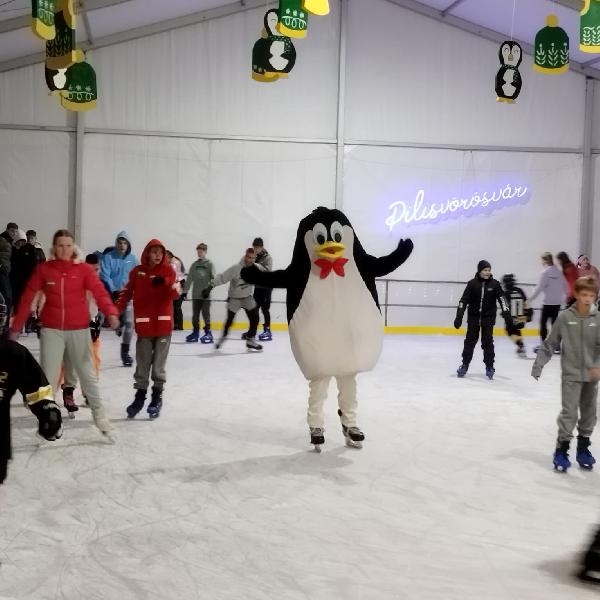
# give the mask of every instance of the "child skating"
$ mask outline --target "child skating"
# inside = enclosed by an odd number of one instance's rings
[[[522,333],[526,323],[531,322],[533,314],[533,310],[529,306],[526,295],[522,289],[516,285],[515,275],[511,274],[507,274],[502,277],[502,282],[504,293],[504,298],[509,308],[510,317],[506,322],[506,332],[517,347],[516,352],[519,357],[525,358],[527,355]]]
[[[166,365],[173,328],[173,300],[180,296],[180,286],[176,282],[176,274],[169,263],[164,245],[156,238],[149,242],[144,250],[141,263],[130,272],[128,283],[118,298],[117,307],[122,313],[132,299],[136,334],[136,368],[134,376],[134,387],[136,391],[134,400],[127,408],[127,416],[132,419],[142,410],[146,399],[150,376],[153,382],[151,401],[147,409],[150,419],[160,416],[163,400],[162,394],[166,380]]]
[[[196,248],[198,258],[190,267],[184,288],[184,293],[188,294],[191,287],[192,291],[192,322],[193,332],[186,337],[186,342],[191,343],[195,343],[199,341],[203,344],[208,344],[214,341],[211,329],[211,318],[210,313],[211,301],[209,297],[203,298],[202,291],[207,288],[215,277],[215,272],[213,264],[207,257],[207,245],[201,242]],[[200,313],[204,321],[204,335],[200,336]]]
[[[476,276],[468,282],[458,305],[456,317],[454,321],[454,327],[459,330],[462,325],[465,310],[467,314],[467,330],[462,357],[462,363],[456,371],[459,378],[465,377],[473,357],[473,353],[481,331],[481,342],[486,370],[486,375],[490,380],[494,378],[495,370],[494,366],[495,354],[493,335],[493,329],[496,321],[497,305],[499,305],[505,322],[510,318],[508,308],[500,283],[492,277],[490,262],[482,260],[478,263]]]
[[[347,217],[339,210],[320,207],[300,221],[291,262],[287,269],[267,272],[254,267],[243,268],[241,275],[247,281],[270,288],[285,288],[290,340],[294,356],[303,374],[309,381],[309,392],[307,418],[311,442],[318,453],[324,441],[324,407],[331,378],[335,377],[338,387],[338,413],[347,445],[360,448],[365,437],[357,423],[357,411],[358,407],[356,377],[358,373],[373,370],[382,349],[384,325],[379,306],[375,278],[389,274],[406,261],[413,249],[412,240],[400,240],[396,249],[387,256],[377,258],[367,254],[360,243]]]
[[[558,417],[558,434],[556,448],[553,459],[554,468],[565,473],[571,466],[568,453],[575,425],[578,429],[576,459],[581,468],[592,469],[595,461],[589,449],[590,441],[597,419],[597,389],[600,376],[600,315],[595,305],[599,287],[591,276],[577,279],[574,285],[574,304],[561,313],[552,328],[550,335],[539,349],[536,360],[532,368],[532,376],[537,380],[541,375],[544,365],[549,362],[557,346],[561,346],[561,383],[562,409]]]

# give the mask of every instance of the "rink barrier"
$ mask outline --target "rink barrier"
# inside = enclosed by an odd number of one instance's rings
[[[414,326],[384,326],[384,333],[394,335],[435,335],[464,336],[466,333],[466,328],[462,328],[457,330],[452,327]],[[288,325],[285,323],[271,323],[271,331],[288,331]],[[235,330],[247,330],[249,326],[248,322],[241,321],[233,324],[230,329]],[[535,329],[526,329],[521,332],[524,337],[535,337],[539,336],[539,330]],[[223,330],[224,322],[211,322],[211,327],[213,331],[219,331]],[[494,330],[494,336],[506,336],[506,331],[502,328],[496,327]],[[191,321],[184,319],[184,330],[192,330]],[[263,330],[259,326],[259,333]]]
[[[393,279],[377,279],[376,281],[380,301],[380,305],[385,326],[384,330],[386,334],[399,335],[434,335],[463,336],[467,333],[465,327],[457,330],[450,326],[397,326],[389,325],[389,308],[419,308],[444,309],[454,311],[466,283],[462,281],[441,280]],[[410,286],[434,286],[431,295],[439,296],[439,292],[443,289],[452,286],[448,292],[446,298],[453,303],[443,304],[431,304],[403,302],[390,302],[390,293],[392,288],[399,285],[409,285],[408,293],[411,293]],[[538,328],[527,327],[522,332],[523,337],[539,337],[539,332]],[[288,331],[287,323],[272,323],[271,331]],[[248,322],[241,321],[233,324],[232,329],[237,330],[248,330]],[[505,328],[501,327],[494,327],[494,336],[506,336]],[[213,330],[223,330],[223,322],[211,322]],[[524,288],[535,288],[535,284],[518,282],[518,286]],[[192,329],[191,321],[184,319],[184,329]],[[272,300],[273,305],[286,305],[283,300]],[[225,303],[227,300],[212,300],[217,303]],[[541,309],[533,309],[537,312]]]

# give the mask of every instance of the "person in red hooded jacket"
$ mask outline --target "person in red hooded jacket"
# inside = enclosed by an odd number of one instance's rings
[[[119,326],[117,311],[104,287],[91,266],[83,262],[72,235],[68,230],[59,230],[54,234],[51,259],[37,266],[28,282],[10,327],[11,337],[15,339],[26,321],[31,316],[33,305],[40,304],[39,317],[41,322],[40,343],[40,362],[55,394],[59,393],[61,366],[66,355],[70,360],[85,390],[95,423],[103,434],[109,434],[110,424],[100,397],[99,380],[93,361],[92,343],[89,331],[90,315],[87,291],[91,294],[113,330]],[[65,405],[68,411],[73,412],[78,407]]]
[[[134,376],[134,387],[136,391],[134,401],[127,408],[128,417],[133,418],[141,411],[145,402],[151,373],[153,383],[151,401],[147,409],[150,418],[158,418],[162,405],[162,395],[166,377],[166,365],[173,328],[173,300],[179,297],[181,291],[174,271],[169,262],[164,245],[158,239],[152,239],[146,246],[143,252],[141,263],[130,272],[128,282],[117,301],[117,307],[121,313],[125,310],[129,301],[133,299],[134,322],[137,335],[136,352],[136,370]]]

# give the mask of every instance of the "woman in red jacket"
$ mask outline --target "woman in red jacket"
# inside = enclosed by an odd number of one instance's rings
[[[135,399],[127,408],[128,418],[134,418],[144,406],[151,371],[153,383],[151,401],[147,409],[150,419],[159,417],[162,404],[162,394],[166,378],[166,365],[173,327],[173,300],[179,297],[181,291],[174,271],[169,262],[164,245],[158,239],[153,239],[146,246],[142,254],[141,263],[130,272],[128,282],[118,299],[117,306],[120,312],[124,311],[129,301],[133,299],[135,329],[137,334],[136,351],[136,370],[134,376]]]
[[[92,295],[102,313],[106,315],[111,328],[116,329],[119,323],[117,311],[104,287],[91,266],[82,261],[71,233],[66,230],[59,230],[54,235],[50,260],[37,266],[28,283],[10,327],[12,335],[16,336],[31,313],[34,300],[43,294],[43,304],[38,315],[41,321],[40,346],[40,359],[41,365],[55,393],[60,389],[59,381],[64,355],[68,356],[86,392],[96,426],[106,435],[110,429],[110,424],[101,400],[98,376],[94,367],[91,338],[89,332],[90,314],[88,306],[88,292]],[[76,408],[72,406],[67,408],[70,412]]]
[[[562,267],[563,273],[568,285],[567,306],[570,306],[574,301],[574,285],[579,276],[577,267],[575,265],[571,260],[566,252],[562,251],[557,254],[557,259]]]

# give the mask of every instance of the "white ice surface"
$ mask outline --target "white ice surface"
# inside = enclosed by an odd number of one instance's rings
[[[554,600],[596,598],[598,593],[571,578],[577,557],[599,516],[599,474],[572,469],[566,476],[553,472],[551,463],[559,401],[559,360],[552,361],[539,383],[528,377],[532,361],[516,359],[508,339],[497,339],[497,377],[492,383],[484,378],[479,348],[468,377],[461,381],[454,376],[463,340],[454,337],[388,336],[377,370],[359,377],[359,422],[367,437],[363,450],[345,448],[335,412],[333,386],[327,408],[326,444],[322,455],[310,451],[305,415],[307,386],[291,356],[287,335],[279,332],[261,355],[247,355],[241,342],[231,340],[217,356],[210,347],[183,343],[185,332],[176,332],[169,362],[164,411],[159,420],[150,423],[143,412],[133,421],[125,420],[125,406],[132,400],[132,370],[118,366],[118,339],[104,331],[102,386],[115,426],[116,445],[107,445],[92,425],[88,409],[81,409],[75,421],[66,421],[63,440],[38,444],[34,434],[35,418],[13,399],[14,458],[6,485],[0,487],[0,599],[46,599],[369,600]],[[35,349],[37,342],[31,338],[24,343]]]

